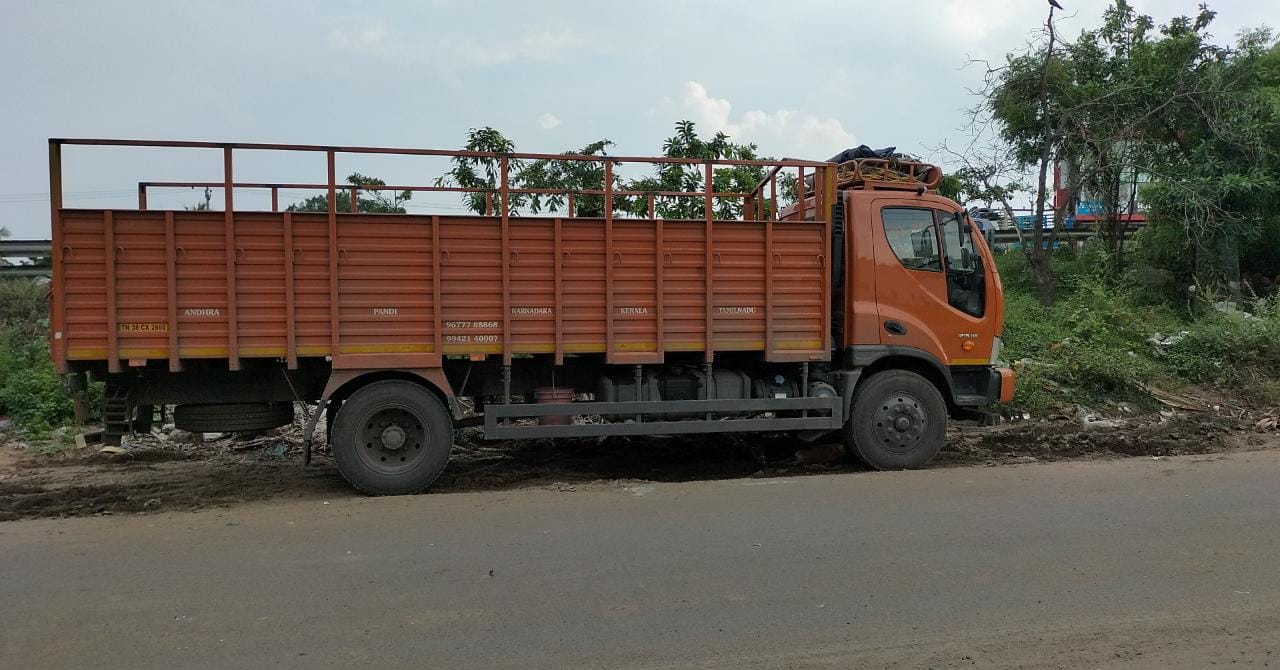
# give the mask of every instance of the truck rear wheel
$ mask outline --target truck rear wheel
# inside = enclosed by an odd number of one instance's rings
[[[371,495],[399,495],[420,492],[434,482],[446,465],[452,448],[453,434],[451,419],[443,404],[433,393],[415,383],[399,380],[374,382],[358,390],[342,402],[332,429],[332,449],[340,473],[356,489]]]
[[[850,419],[846,426],[846,447],[851,455],[877,470],[915,469],[924,466],[939,452],[945,439],[946,407],[943,397],[932,383],[916,373],[899,370],[892,370],[875,374],[858,388],[854,398]]]

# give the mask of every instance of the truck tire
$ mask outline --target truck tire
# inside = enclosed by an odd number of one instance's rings
[[[859,386],[855,394],[850,418],[846,426],[846,448],[851,455],[876,470],[902,470],[922,467],[938,453],[944,443],[947,414],[945,401],[935,386],[922,376],[908,371],[891,370],[876,374]]]
[[[178,405],[174,411],[174,427],[193,433],[253,432],[278,427],[289,423],[293,420],[294,412],[293,404],[288,402],[268,403],[207,403]]]
[[[443,404],[433,393],[416,383],[400,380],[387,380],[372,383],[358,390],[342,402],[332,428],[332,450],[339,472],[356,489],[369,495],[400,495],[420,492],[434,482],[444,469],[452,450],[453,434],[451,419]]]

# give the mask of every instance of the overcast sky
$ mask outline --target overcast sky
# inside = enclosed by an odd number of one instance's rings
[[[791,2],[464,2],[418,0],[398,2],[240,2],[7,0],[0,33],[0,222],[17,238],[48,237],[47,137],[90,137],[221,140],[457,148],[469,127],[494,125],[526,151],[565,151],[605,137],[616,143],[613,154],[656,154],[677,119],[693,119],[704,133],[722,129],[737,140],[755,142],[766,155],[823,159],[859,142],[923,154],[946,138],[956,141],[981,70],[963,67],[969,58],[1001,59],[1036,32],[1047,8],[1044,0],[955,0]],[[73,147],[65,151],[67,206],[133,207],[137,180],[222,178],[217,151],[100,150]],[[237,180],[324,181],[324,161],[318,154],[299,161],[261,153],[237,159]],[[1277,0],[1218,0],[1214,35],[1227,43],[1244,27],[1280,24]],[[341,158],[337,170],[377,175],[395,183],[427,183],[444,169],[426,159]],[[1072,35],[1096,22],[1108,0],[1060,0],[1068,9],[1059,27]],[[1158,21],[1196,11],[1197,0],[1133,0]],[[192,191],[152,195],[152,208],[181,207],[198,199]],[[457,209],[456,198],[418,198],[410,211],[422,211],[432,201]],[[266,194],[245,195],[245,206],[266,207]]]

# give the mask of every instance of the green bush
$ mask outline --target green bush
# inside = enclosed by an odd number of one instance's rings
[[[1180,338],[1159,353],[1178,375],[1192,382],[1213,384],[1237,390],[1251,400],[1267,403],[1279,401],[1277,382],[1280,378],[1280,296],[1255,302],[1250,308],[1253,312],[1207,310],[1205,314],[1187,325]]]
[[[1137,383],[1149,383],[1163,376],[1159,364],[1153,360],[1148,339],[1156,327],[1176,321],[1169,314],[1150,308],[1139,308],[1130,303],[1125,293],[1101,280],[1081,276],[1075,278],[1072,292],[1052,307],[1042,307],[1034,296],[1010,292],[1006,297],[1005,357],[1017,366],[1020,378],[1014,403],[1018,407],[1035,410],[1076,403],[1093,404],[1109,400],[1125,400],[1141,404],[1148,400]]]
[[[53,368],[48,347],[47,286],[30,280],[0,280],[0,415],[9,415],[20,428],[37,435],[69,421],[73,414],[73,400]]]
[[[28,360],[23,368],[11,371],[0,388],[0,405],[20,427],[32,433],[39,434],[46,432],[53,427],[67,423],[73,417],[73,401],[46,356],[43,360]]]
[[[1118,277],[1111,273],[1104,251],[1099,246],[1086,244],[1079,252],[1062,249],[1054,253],[1053,265],[1060,286],[1058,303],[1048,308],[1040,306],[1030,270],[1020,252],[1006,253],[999,258],[999,266],[1006,291],[1005,358],[1017,366],[1019,378],[1014,407],[1034,411],[1078,403],[1092,405],[1123,399],[1140,406],[1155,407],[1143,385],[1174,389],[1190,384],[1210,385],[1257,403],[1280,402],[1280,295],[1249,305],[1247,313],[1221,311],[1203,302],[1190,304],[1186,293],[1175,299],[1173,283],[1153,288],[1139,280],[1135,270]],[[1152,340],[1157,333],[1167,338],[1167,345]]]

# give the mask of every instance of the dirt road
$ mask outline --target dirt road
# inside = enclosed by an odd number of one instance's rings
[[[585,485],[372,499],[346,495],[246,503],[228,509],[110,517],[16,521],[0,524],[0,656],[8,667],[774,667],[1208,667],[1211,663],[1263,667],[1280,660],[1280,451],[1260,451],[1201,456],[809,476]]]

